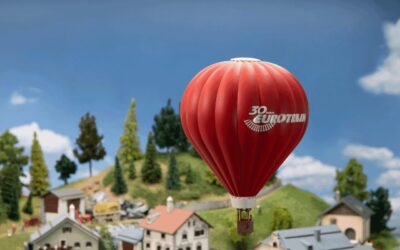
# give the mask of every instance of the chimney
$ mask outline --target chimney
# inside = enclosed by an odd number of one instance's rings
[[[72,203],[69,207],[69,215],[70,219],[75,220],[75,207]]]
[[[321,240],[321,230],[320,229],[316,229],[314,232],[314,235],[317,242],[320,242]]]
[[[170,195],[167,199],[167,205],[166,203],[167,211],[169,213],[173,210],[174,206],[173,199]]]
[[[340,192],[341,191],[337,190],[335,192],[335,201],[338,202],[339,202],[341,197],[340,196]]]

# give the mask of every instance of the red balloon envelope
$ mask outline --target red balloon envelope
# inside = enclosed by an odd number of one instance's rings
[[[252,221],[250,213],[250,209],[255,206],[256,195],[284,161],[300,141],[304,134],[308,123],[309,109],[306,95],[299,81],[287,70],[277,65],[251,58],[235,58],[228,61],[220,62],[209,66],[198,73],[191,81],[184,92],[180,108],[181,121],[185,133],[193,146],[208,165],[231,195],[232,206],[238,209],[238,231],[242,233],[248,233],[252,231]]]

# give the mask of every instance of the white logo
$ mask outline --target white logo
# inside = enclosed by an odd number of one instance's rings
[[[255,132],[264,132],[269,130],[273,128],[276,124],[281,123],[302,123],[306,121],[306,113],[288,114],[276,114],[272,111],[267,111],[267,106],[252,106],[251,110],[248,114],[254,117],[251,119],[244,120],[244,122],[248,128]]]

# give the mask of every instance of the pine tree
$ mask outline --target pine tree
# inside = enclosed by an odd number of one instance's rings
[[[90,178],[92,175],[92,160],[100,160],[104,158],[106,154],[105,148],[102,143],[103,136],[98,134],[95,117],[88,113],[82,117],[79,125],[80,129],[80,134],[76,140],[76,145],[77,143],[78,148],[74,149],[74,154],[78,159],[80,163],[89,163],[89,168]]]
[[[180,188],[180,184],[179,171],[178,171],[176,159],[175,154],[173,151],[170,156],[169,164],[168,168],[168,172],[166,184],[166,188],[170,190],[179,190]]]
[[[118,153],[118,157],[123,168],[124,169],[128,169],[129,173],[129,178],[132,179],[136,178],[135,166],[134,162],[142,157],[140,146],[139,138],[137,134],[138,129],[136,115],[136,103],[134,99],[132,99],[131,104],[125,119],[124,129],[123,133],[120,138],[120,147]]]
[[[177,116],[173,107],[172,108],[171,99],[168,99],[166,106],[162,108],[159,114],[154,117],[154,124],[152,128],[154,133],[155,141],[158,147],[162,148],[166,148],[169,152],[172,147],[176,147],[178,142],[180,125],[177,119]]]
[[[390,219],[392,212],[391,204],[389,198],[389,190],[382,187],[378,187],[377,189],[371,192],[368,200],[366,204],[373,212],[371,219],[371,232],[377,234],[378,234],[386,230],[393,230],[386,225]]]
[[[48,181],[49,174],[48,173],[48,169],[46,165],[41,147],[37,138],[36,132],[34,132],[34,136],[31,149],[31,165],[29,169],[31,177],[30,188],[32,195],[37,196],[41,196],[45,194],[47,190],[50,185]]]
[[[185,175],[185,183],[188,184],[193,184],[195,181],[196,177],[194,172],[191,166],[189,165],[188,165]]]
[[[120,165],[118,158],[119,157],[115,157],[114,176],[114,181],[111,190],[114,194],[119,195],[123,194],[127,192],[127,187],[126,183],[124,179],[123,172]]]
[[[143,181],[143,182],[150,183],[155,183],[160,182],[161,178],[161,169],[159,165],[157,164],[156,159],[156,151],[153,139],[153,136],[151,132],[148,135],[148,139],[146,149],[146,153],[143,166],[142,165],[141,173],[141,177]]]
[[[336,176],[336,185],[333,191],[339,191],[340,197],[344,197],[351,194],[361,201],[364,201],[368,196],[368,192],[366,191],[367,181],[367,176],[363,172],[363,166],[357,160],[353,158],[348,163],[346,167],[341,171],[337,169]]]
[[[181,152],[188,152],[189,150],[191,145],[188,140],[183,130],[181,123],[179,113],[176,117],[178,126],[178,135],[177,139],[176,148]]]
[[[32,195],[30,193],[29,195],[25,205],[23,209],[23,211],[25,214],[32,215],[33,213],[32,199]]]
[[[132,180],[136,178],[136,171],[135,164],[134,162],[130,162],[128,165],[128,177],[131,181]]]
[[[289,229],[293,227],[293,220],[292,216],[289,211],[285,208],[275,208],[273,214],[273,219],[271,231],[287,229]]]
[[[19,212],[19,200],[21,192],[20,189],[19,175],[19,171],[16,171],[17,167],[10,165],[6,165],[2,170],[1,191],[2,199],[5,204],[7,204],[7,216],[9,219],[17,221],[20,217]]]
[[[72,174],[75,174],[77,169],[77,166],[75,162],[70,160],[66,155],[62,154],[62,155],[58,161],[56,163],[55,168],[56,172],[60,173],[59,178],[61,180],[63,180],[65,185],[68,184],[68,180]]]
[[[5,131],[0,137],[0,173],[8,166],[12,166],[12,171],[15,172],[14,178],[16,183],[15,186],[18,192],[18,198],[20,195],[22,190],[22,186],[26,184],[21,183],[20,178],[15,177],[18,176],[22,177],[26,175],[23,172],[23,168],[28,162],[28,157],[24,155],[24,147],[18,147],[18,142],[17,137],[12,134],[8,131]],[[3,186],[4,182],[0,179],[0,189],[1,191]],[[1,179],[1,174],[0,177]]]

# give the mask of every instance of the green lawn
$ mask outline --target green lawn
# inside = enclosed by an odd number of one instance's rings
[[[256,245],[260,241],[271,234],[272,212],[275,207],[280,207],[287,208],[292,215],[294,222],[294,227],[302,227],[315,225],[318,215],[328,207],[328,206],[323,200],[311,193],[300,189],[292,185],[287,185],[282,187],[258,202],[261,207],[261,214],[253,210],[254,226],[254,231],[248,238],[249,242],[249,247]],[[226,224],[227,217],[235,218],[237,212],[233,209],[229,208],[228,209],[212,210],[198,213],[209,222],[214,227],[211,232],[210,244],[212,248],[223,250],[226,249],[234,249],[234,247],[230,241]]]
[[[18,234],[11,237],[4,236],[0,237],[0,249],[3,250],[23,250],[25,249],[23,243],[29,240],[29,234],[25,233],[23,234]]]

